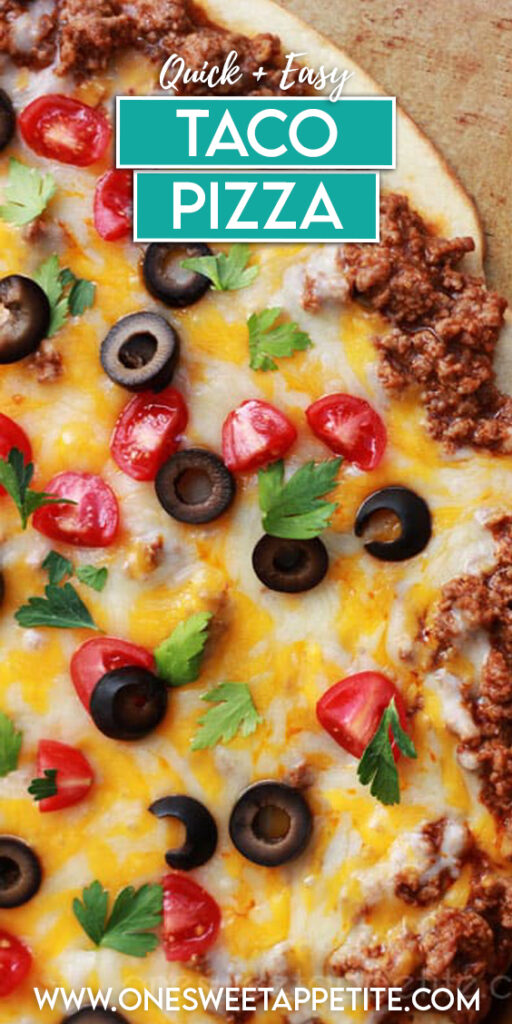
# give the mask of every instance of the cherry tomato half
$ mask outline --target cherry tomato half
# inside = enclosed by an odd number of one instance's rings
[[[281,458],[296,440],[297,432],[294,426],[282,412],[267,402],[255,399],[245,401],[227,416],[222,429],[222,451],[224,462],[231,471],[251,471]]]
[[[111,137],[111,125],[103,112],[71,97],[59,94],[47,94],[34,99],[22,112],[18,119],[21,134],[26,144],[41,156],[68,164],[87,166],[95,162],[103,155]]]
[[[38,745],[37,768],[38,777],[43,778],[47,770],[56,770],[55,782],[57,787],[57,793],[53,796],[44,798],[38,802],[39,810],[44,813],[59,810],[79,802],[87,795],[93,782],[94,776],[91,766],[83,754],[77,749],[61,742],[50,740],[41,740]]]
[[[0,458],[6,460],[12,448],[16,448],[21,451],[24,457],[25,463],[31,462],[32,458],[32,451],[30,441],[22,428],[14,421],[4,414],[0,413]],[[5,489],[0,486],[0,496],[7,494]]]
[[[131,171],[118,169],[114,169],[106,172],[97,182],[94,195],[94,222],[96,230],[101,237],[106,240],[116,240],[127,236],[131,233],[133,210],[133,176]]]
[[[33,527],[52,539],[76,546],[89,547],[107,547],[114,541],[119,526],[119,515],[117,499],[109,485],[99,475],[82,472],[65,471],[55,476],[45,488],[45,492],[73,501],[75,505],[58,503],[44,506],[36,510],[33,516]]]
[[[120,668],[131,666],[139,666],[154,672],[154,658],[151,652],[142,647],[115,637],[94,637],[84,642],[73,654],[70,665],[71,677],[77,693],[85,708],[89,710],[91,694],[100,678],[108,672]]]
[[[135,396],[123,409],[116,423],[111,442],[111,452],[118,466],[127,474],[135,479],[145,481],[154,479],[161,465],[177,450],[179,437],[186,427],[188,420],[188,411],[182,395],[175,388],[168,388],[157,395],[151,392],[144,392]]]
[[[337,683],[324,693],[317,705],[317,716],[320,723],[339,745],[355,757],[360,758],[368,744],[375,734],[381,721],[383,713],[394,697],[401,726],[406,730],[407,724],[404,702],[398,690],[387,677],[379,673],[370,671],[355,674],[347,677]],[[390,729],[390,737],[395,761],[399,759],[400,754]]]
[[[163,944],[167,960],[185,962],[209,949],[216,940],[220,926],[221,918],[220,910],[216,902],[207,891],[190,878],[180,873],[170,873],[163,878],[164,895],[163,900]]]
[[[382,419],[366,400],[346,394],[326,395],[308,407],[306,415],[309,424],[314,433],[335,453],[340,455],[363,470],[371,470],[377,467],[383,456],[387,441],[387,432]]]
[[[5,997],[9,995],[22,983],[29,971],[32,963],[32,956],[28,948],[16,937],[4,930],[0,930],[0,997]]]

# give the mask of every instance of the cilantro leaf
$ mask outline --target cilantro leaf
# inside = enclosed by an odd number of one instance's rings
[[[53,254],[38,267],[34,274],[34,279],[46,293],[50,304],[51,314],[48,337],[52,337],[66,322],[69,315],[81,315],[85,309],[93,304],[95,295],[95,285],[90,281],[78,279],[69,268],[60,268],[58,255]]]
[[[212,747],[221,742],[227,743],[231,741],[239,730],[244,738],[251,735],[263,720],[256,708],[248,685],[244,683],[230,682],[224,682],[202,696],[202,700],[212,703],[216,705],[208,710],[199,721],[200,728],[193,739],[191,746],[191,750],[200,750]]]
[[[27,792],[32,795],[37,803],[42,800],[57,795],[57,782],[56,784],[57,769],[44,769],[44,777],[33,778]]]
[[[250,257],[249,245],[243,243],[232,245],[227,256],[222,252],[210,256],[196,257],[186,259],[181,262],[182,267],[199,273],[211,280],[214,290],[218,291],[229,290],[238,290],[251,284],[260,271],[257,266],[247,267]]]
[[[0,711],[0,777],[4,777],[17,768],[22,741],[22,733],[17,731],[9,717]]]
[[[394,697],[383,713],[380,723],[372,739],[368,744],[359,762],[357,773],[360,781],[363,785],[370,785],[370,793],[386,805],[392,805],[400,802],[399,780],[397,767],[394,759],[390,736],[390,730],[398,748],[403,755],[416,760],[417,754],[413,741],[401,727]]]
[[[154,652],[157,674],[171,686],[179,686],[193,682],[198,678],[206,642],[208,638],[208,628],[212,615],[208,612],[200,612],[179,623],[167,639],[160,644]]]
[[[274,307],[251,315],[248,320],[249,338],[250,365],[252,369],[265,371],[277,370],[278,366],[272,357],[290,357],[295,351],[307,349],[312,346],[312,342],[308,334],[300,330],[299,326],[293,322],[284,323],[277,326],[272,326],[283,311],[278,307]]]
[[[42,564],[42,568],[47,571],[50,584],[57,585],[61,583],[65,578],[73,575],[73,567],[71,562],[55,550],[51,550],[46,557]]]
[[[161,924],[163,909],[163,887],[159,884],[145,884],[138,890],[131,886],[125,888],[118,895],[114,903],[110,916],[107,920],[109,894],[97,880],[82,891],[82,902],[78,899],[73,900],[73,912],[86,933],[96,946],[113,949],[136,957],[143,957],[158,946],[158,937],[152,930]]]
[[[77,504],[73,501],[42,492],[38,492],[28,489],[33,476],[34,468],[32,463],[25,464],[24,457],[21,451],[16,448],[11,448],[7,459],[0,458],[0,483],[5,489],[15,503],[19,511],[23,530],[25,530],[30,516],[36,509],[42,506],[52,504]]]
[[[108,576],[108,569],[105,567],[96,567],[92,565],[86,565],[78,568],[76,574],[79,581],[98,592],[102,591],[106,584]]]
[[[322,497],[334,488],[341,458],[334,458],[320,463],[310,462],[299,468],[285,484],[284,481],[284,465],[281,459],[265,469],[260,469],[258,474],[260,507],[263,513],[262,521],[265,531],[272,536],[283,538],[306,539],[315,537],[329,525],[331,518],[337,507],[337,503],[324,501]]]
[[[86,607],[75,589],[70,583],[66,583],[62,586],[48,584],[45,588],[45,597],[30,597],[27,604],[21,606],[15,614],[15,618],[19,625],[26,628],[44,626],[60,628],[88,628],[94,630],[99,630]]]
[[[42,214],[48,203],[55,193],[56,189],[56,181],[50,173],[42,174],[35,168],[31,168],[11,157],[9,164],[8,178],[5,190],[5,203],[0,208],[0,218],[17,226],[21,226],[33,220]]]

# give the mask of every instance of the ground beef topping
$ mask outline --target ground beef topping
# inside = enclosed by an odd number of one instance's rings
[[[394,886],[395,895],[406,903],[417,906],[427,906],[439,901],[459,875],[462,867],[472,853],[473,844],[471,834],[465,825],[455,820],[445,817],[429,822],[421,829],[418,852],[424,861],[420,869],[413,867],[406,867],[396,875]]]
[[[461,258],[475,247],[472,238],[443,239],[435,236],[419,215],[412,210],[406,197],[398,194],[386,194],[381,199],[380,240],[379,244],[348,244],[338,248],[338,294],[353,297],[379,312],[393,325],[392,331],[374,339],[380,358],[379,376],[385,388],[396,393],[412,387],[418,388],[426,410],[429,433],[451,448],[466,444],[501,452],[512,451],[512,400],[500,392],[495,383],[493,357],[507,302],[486,287],[484,281],[455,269]],[[313,260],[306,274],[303,298],[304,307],[314,312],[325,300],[324,269],[318,274]]]
[[[40,13],[33,13],[25,0],[0,0],[0,51],[22,65],[37,68],[44,67],[56,61],[59,73],[73,75],[79,79],[105,69],[115,55],[128,48],[136,48],[161,63],[174,52],[183,58],[187,68],[200,70],[206,60],[208,66],[222,65],[231,50],[236,50],[242,77],[236,85],[220,87],[218,91],[243,94],[274,94],[279,91],[280,74],[283,64],[280,40],[270,33],[259,34],[251,38],[230,32],[209,22],[191,0],[94,0],[56,0]],[[251,73],[261,66],[267,71],[266,75],[259,84]],[[211,91],[193,84],[187,90],[195,93]],[[300,87],[289,91],[301,92]]]
[[[434,619],[431,635],[434,645],[433,657],[436,664],[453,652],[461,642],[479,630],[484,630],[490,642],[490,649],[482,668],[476,691],[466,694],[465,699],[477,727],[476,735],[462,743],[459,750],[463,764],[472,765],[480,772],[483,782],[481,797],[498,821],[512,834],[512,515],[501,515],[488,523],[496,544],[496,561],[492,568],[479,574],[468,574],[455,578],[445,585]]]

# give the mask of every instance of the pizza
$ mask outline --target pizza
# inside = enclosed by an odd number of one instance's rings
[[[346,55],[269,1],[60,0],[3,0],[0,12],[2,83],[0,98],[0,481],[2,600],[0,623],[0,1024],[175,1020],[335,1024],[344,1020],[471,1024],[486,1017],[512,956],[512,573],[510,339],[505,300],[487,288],[482,271],[482,232],[476,209],[437,151],[400,111],[397,169],[382,176],[380,242],[339,246],[134,244],[131,240],[132,174],[112,166],[113,97],[156,92],[161,62],[174,51],[192,68],[219,63],[235,48],[244,71],[238,92],[276,95],[285,51],[308,52],[308,64],[354,70],[348,89],[359,95],[379,89]],[[110,990],[112,1007],[120,990],[220,990],[218,1004],[126,1010],[38,1006],[34,990],[81,990]],[[400,1013],[358,1003],[353,1009],[264,1007],[264,987],[286,992],[321,986],[403,989]],[[413,1011],[410,997],[418,990],[479,993],[479,1007]],[[255,991],[253,1008],[234,1009],[222,992],[239,985]]]

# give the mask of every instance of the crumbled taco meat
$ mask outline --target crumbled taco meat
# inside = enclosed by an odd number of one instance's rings
[[[431,435],[451,447],[467,444],[503,452],[512,450],[512,400],[500,392],[495,383],[493,357],[507,302],[486,287],[484,281],[455,269],[461,258],[475,247],[471,238],[442,239],[436,236],[418,214],[412,210],[406,197],[398,194],[386,194],[381,199],[380,240],[379,244],[347,244],[337,249],[338,293],[348,295],[380,312],[392,325],[392,331],[374,339],[380,358],[379,376],[385,388],[394,393],[414,386],[420,391]],[[318,274],[313,260],[306,274],[303,298],[304,307],[314,312],[325,299],[324,268]]]
[[[202,69],[205,60],[209,66],[222,65],[231,50],[236,50],[242,77],[239,83],[218,87],[220,92],[244,94],[273,94],[279,91],[280,72],[283,62],[280,40],[269,32],[250,37],[230,32],[209,22],[191,0],[93,0],[56,0],[53,10],[40,16],[30,11],[30,5],[20,0],[0,0],[0,53],[4,53],[20,64],[40,68],[56,61],[60,73],[82,78],[106,68],[113,57],[128,48],[136,48],[161,64],[174,52],[182,57],[189,69]],[[184,90],[196,93],[209,91],[206,86],[190,85]],[[262,66],[267,75],[257,82],[252,73]],[[24,26],[23,34],[16,29],[22,22]],[[27,47],[27,32],[32,43]]]
[[[472,852],[472,837],[466,826],[455,820],[444,817],[427,823],[421,830],[420,841],[420,848],[425,860],[420,870],[415,867],[406,867],[396,875],[394,885],[395,895],[410,905],[425,906],[438,902],[460,874],[461,868]]]
[[[485,919],[470,908],[462,910],[447,908],[437,914],[432,925],[422,938],[421,946],[424,959],[422,978],[434,989],[440,987],[461,991],[467,998],[478,989],[480,993],[480,1008],[471,1010],[465,1009],[459,1012],[455,1009],[448,1015],[457,1024],[470,1024],[485,1017],[490,1007],[491,1001],[490,983],[499,968],[500,960],[493,931]]]
[[[462,755],[471,754],[483,780],[482,799],[494,815],[508,830],[512,832],[512,515],[502,515],[488,524],[496,542],[496,560],[492,568],[479,574],[467,574],[451,580],[443,589],[431,632],[434,643],[434,660],[438,662],[477,630],[484,630],[489,639],[490,649],[482,668],[476,693],[467,695],[466,700],[478,729],[477,735],[460,745]]]

